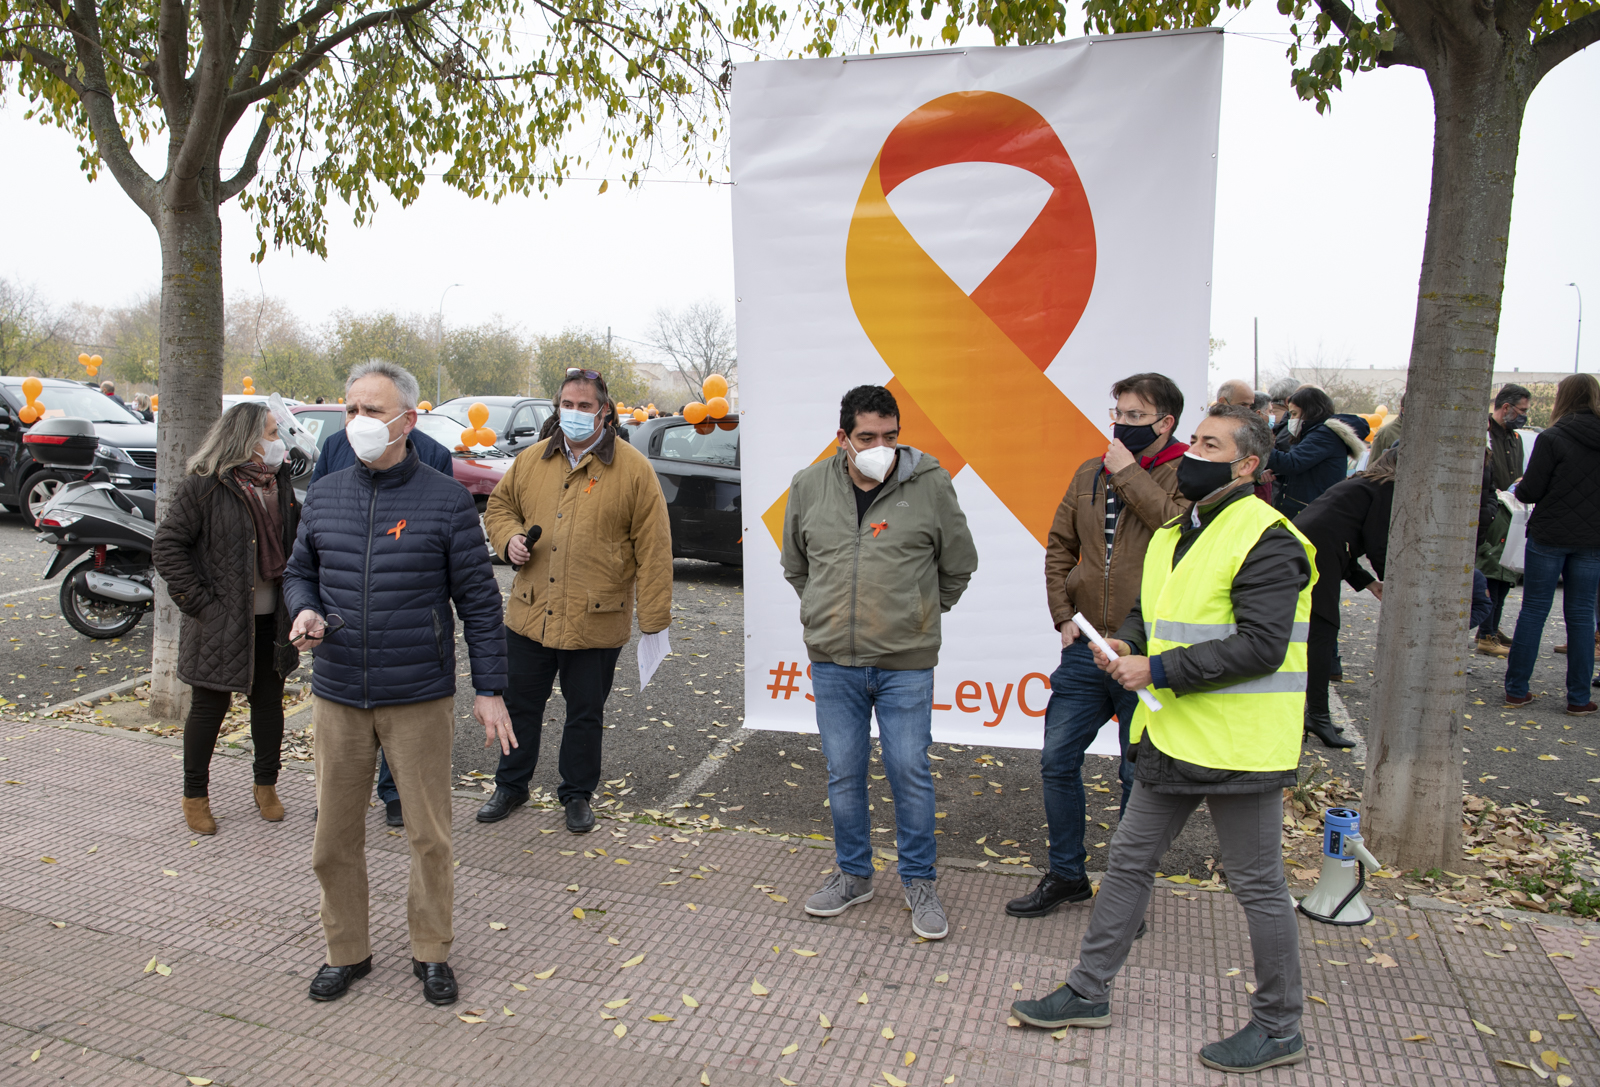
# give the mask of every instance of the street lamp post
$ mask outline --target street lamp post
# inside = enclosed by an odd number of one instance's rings
[[[446,295],[449,290],[463,285],[459,283],[453,283],[445,288],[441,295],[438,311],[438,341],[436,347],[436,406],[442,399],[442,338],[443,334],[442,319],[442,311]]]
[[[1581,353],[1582,294],[1581,290],[1575,282],[1569,282],[1567,286],[1572,286],[1578,293],[1578,308],[1577,331],[1575,347],[1574,373],[1578,373]]]

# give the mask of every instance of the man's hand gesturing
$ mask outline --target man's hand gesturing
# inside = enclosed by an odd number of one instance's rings
[[[474,717],[484,726],[486,738],[485,747],[492,747],[497,739],[503,754],[508,756],[510,751],[518,745],[504,701],[500,695],[489,696],[477,695],[474,701]]]
[[[326,634],[326,625],[322,616],[310,609],[305,609],[298,613],[291,627],[289,639],[292,645],[302,651],[317,648]]]

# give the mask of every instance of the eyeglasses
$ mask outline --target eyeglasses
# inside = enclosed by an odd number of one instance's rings
[[[325,628],[323,633],[316,640],[324,640],[338,631],[344,628],[347,624],[343,617],[337,614],[330,614],[324,624]],[[273,642],[278,648],[299,647],[294,646],[295,641],[313,637],[309,634],[304,634],[285,642]]]
[[[1164,417],[1165,413],[1150,413],[1139,411],[1130,411],[1124,412],[1112,407],[1109,411],[1109,416],[1113,423],[1124,423],[1132,425],[1142,425],[1147,421],[1154,420]]]
[[[591,369],[577,368],[568,368],[565,373],[565,376],[570,379],[576,376],[580,376],[587,380],[594,381],[599,380],[601,376],[600,372]]]

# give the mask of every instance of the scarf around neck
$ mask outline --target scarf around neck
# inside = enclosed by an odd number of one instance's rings
[[[279,504],[277,475],[275,470],[251,461],[232,469],[234,478],[244,491],[256,529],[259,576],[265,581],[273,581],[281,577],[286,566],[286,556],[283,540],[283,519]]]

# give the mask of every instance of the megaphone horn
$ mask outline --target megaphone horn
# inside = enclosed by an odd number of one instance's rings
[[[1347,808],[1329,808],[1324,815],[1324,860],[1317,884],[1299,903],[1298,909],[1311,919],[1328,924],[1346,926],[1364,925],[1374,913],[1361,897],[1367,870],[1379,871],[1383,866],[1366,848],[1359,832],[1361,818],[1356,810]]]

